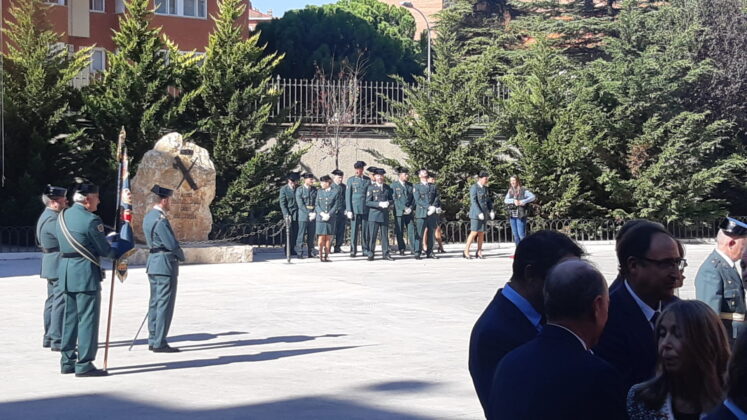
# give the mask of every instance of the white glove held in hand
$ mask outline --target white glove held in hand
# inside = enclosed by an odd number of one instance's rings
[[[429,215],[429,216],[435,213],[436,211],[436,210],[435,206],[429,206],[428,208],[427,215]]]
[[[436,209],[436,213],[439,214],[443,213],[443,210],[439,207],[437,208]]]
[[[495,211],[492,211],[491,209],[490,216],[491,220],[495,219]]]
[[[410,207],[406,207],[408,208],[405,208],[403,213],[406,215],[407,215],[411,214],[412,210]]]
[[[478,215],[478,219],[480,220],[484,220],[485,218],[483,213],[481,213]]]
[[[348,219],[352,219],[353,217],[353,213],[349,211],[346,214]]]
[[[316,217],[316,213],[315,212],[311,212],[310,214],[309,212],[309,220],[311,221],[315,220]]]
[[[378,203],[380,208],[387,209],[389,206],[389,202],[387,201],[383,201]]]
[[[320,214],[323,221],[327,222],[330,218],[330,217],[329,213],[323,212],[320,213]]]

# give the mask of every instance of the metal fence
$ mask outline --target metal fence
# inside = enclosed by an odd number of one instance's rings
[[[392,82],[361,81],[355,80],[286,79],[279,77],[273,81],[273,88],[282,92],[272,112],[273,117],[283,116],[292,121],[300,120],[308,124],[338,124],[342,126],[368,126],[385,125],[391,123],[386,115],[400,115],[394,104],[404,102],[408,85]],[[489,121],[491,113],[497,112],[497,99],[504,99],[508,97],[508,90],[504,85],[496,84],[485,92],[481,99],[483,107],[491,112],[482,112],[477,117],[477,124]]]
[[[275,223],[214,225],[208,240],[198,243],[238,243],[260,247],[283,247],[286,242],[286,232],[284,222],[280,221]],[[624,221],[608,219],[535,219],[529,218],[527,226],[527,233],[543,229],[560,231],[577,241],[613,241]],[[35,228],[31,226],[12,227],[0,226],[0,253],[21,252],[33,252],[38,250],[35,243]],[[699,240],[715,238],[719,224],[723,219],[664,223],[667,228],[675,237],[685,240]],[[470,230],[469,220],[446,221],[439,221],[441,237],[445,243],[465,243]],[[512,234],[509,222],[504,219],[487,222],[485,240],[489,243],[505,243],[512,242]],[[395,243],[393,224],[389,226],[390,244]],[[747,217],[735,217],[741,220],[747,221]],[[347,232],[346,243],[349,239],[349,228]],[[187,242],[183,245],[199,244]]]

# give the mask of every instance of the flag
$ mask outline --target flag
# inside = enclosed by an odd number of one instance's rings
[[[120,187],[119,196],[120,209],[119,213],[120,217],[118,222],[120,226],[119,233],[119,241],[125,241],[129,243],[128,248],[134,249],[134,239],[131,225],[132,219],[132,197],[129,177],[127,147],[123,146],[121,150],[122,152],[120,156],[119,171],[120,178],[119,183]],[[121,282],[124,282],[127,276],[128,263],[126,257],[130,254],[125,253],[117,262],[116,270],[117,275]]]

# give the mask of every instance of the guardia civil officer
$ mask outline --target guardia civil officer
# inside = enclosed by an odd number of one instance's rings
[[[62,291],[57,287],[59,274],[60,253],[56,230],[59,212],[68,207],[66,198],[67,190],[64,188],[47,185],[41,198],[45,208],[37,222],[36,229],[36,237],[43,253],[40,277],[47,280],[47,297],[45,301],[43,314],[44,326],[43,348],[49,348],[53,351],[60,351],[62,328],[64,313],[64,301]]]
[[[341,204],[339,191],[331,186],[332,181],[331,177],[325,175],[320,178],[321,189],[317,192],[315,204],[315,210],[318,214],[316,220],[316,232],[318,236],[319,255],[322,262],[330,262],[329,257],[331,246],[332,237],[335,232],[335,227],[337,217],[336,215]]]
[[[696,298],[708,304],[720,317],[726,329],[729,340],[732,345],[740,335],[747,334],[747,323],[744,318],[747,311],[747,303],[745,299],[745,286],[742,280],[742,274],[741,259],[747,245],[747,224],[736,219],[727,217],[720,225],[720,229],[717,235],[717,244],[716,248],[701,265],[695,278]]]
[[[290,234],[286,240],[294,244],[298,234],[298,206],[295,197],[295,192],[300,176],[300,172],[290,172],[287,177],[287,184],[280,189],[279,198],[279,202],[284,219],[286,223],[290,223]],[[293,256],[297,255],[294,245],[291,249],[291,255]]]
[[[306,236],[305,241],[308,247],[307,256],[311,257],[315,256],[314,246],[315,230],[315,219],[317,215],[315,209],[317,190],[313,183],[314,179],[314,175],[310,173],[303,174],[304,184],[296,189],[296,201],[298,208],[298,235],[296,241],[296,251],[300,259],[303,258],[303,252],[304,236]]]
[[[489,174],[485,171],[481,171],[478,175],[478,179],[470,188],[470,210],[469,214],[470,220],[470,231],[463,254],[464,259],[471,259],[470,252],[470,248],[473,241],[477,238],[477,249],[475,257],[480,259],[484,258],[482,252],[486,223],[488,216],[491,220],[495,218],[495,214],[493,210],[493,203],[489,191],[487,187]]]
[[[358,161],[354,164],[355,174],[348,179],[347,183],[345,205],[347,218],[351,220],[351,230],[350,239],[351,243],[350,256],[354,258],[357,254],[357,246],[358,238],[361,237],[361,247],[364,254],[368,255],[368,235],[367,226],[368,208],[365,204],[367,187],[371,184],[371,179],[367,176],[363,175],[364,168],[366,164],[362,161]]]
[[[418,174],[421,181],[413,187],[413,191],[416,207],[415,212],[416,234],[416,242],[415,259],[421,259],[423,244],[424,240],[427,245],[426,258],[439,259],[434,253],[434,236],[437,225],[437,216],[436,211],[440,206],[440,199],[438,190],[436,185],[429,183],[427,179],[429,174],[427,170],[421,169]]]
[[[156,203],[143,219],[143,231],[149,250],[146,268],[150,285],[150,294],[148,314],[149,344],[149,350],[158,353],[168,353],[179,352],[178,348],[169,346],[166,340],[173,316],[177,287],[178,269],[179,263],[184,261],[185,257],[167,217],[167,213],[170,209],[170,199],[173,194],[173,190],[156,185],[150,190],[156,197]]]
[[[374,256],[376,244],[377,234],[381,232],[382,257],[387,260],[393,260],[390,254],[389,249],[388,231],[390,206],[392,205],[393,201],[391,188],[384,183],[385,170],[380,168],[375,168],[374,173],[374,182],[368,186],[366,194],[366,205],[369,209],[368,222],[369,239],[368,254],[368,261],[374,260]]]
[[[100,201],[98,186],[91,184],[81,184],[76,187],[73,197],[74,205],[70,208],[63,211],[59,214],[56,234],[59,244],[62,259],[60,263],[58,286],[64,294],[65,310],[61,347],[61,372],[65,374],[74,373],[77,377],[98,376],[106,376],[107,372],[96,368],[93,364],[98,346],[98,333],[100,310],[100,284],[104,274],[101,266],[100,257],[117,258],[133,247],[128,241],[119,241],[116,235],[110,236],[111,244],[104,233],[104,226],[100,217],[94,214]]]
[[[409,170],[406,168],[396,168],[398,175],[398,180],[391,183],[390,187],[392,190],[394,206],[395,221],[394,225],[399,254],[404,256],[406,248],[404,238],[404,233],[407,232],[408,239],[407,244],[412,252],[414,252],[415,234],[412,214],[415,205],[413,191],[413,186],[409,181]]]
[[[338,209],[335,215],[335,244],[333,253],[342,253],[341,246],[344,242],[345,238],[345,229],[346,225],[345,208],[346,184],[343,183],[344,175],[343,171],[336,169],[332,173],[332,179],[334,182],[331,187],[336,188],[339,195],[337,203],[338,203]]]

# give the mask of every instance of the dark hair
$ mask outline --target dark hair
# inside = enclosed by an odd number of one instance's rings
[[[645,219],[634,219],[626,222],[622,225],[616,234],[615,238],[616,244],[616,251],[619,256],[619,248],[621,240],[626,233],[634,228],[641,226],[657,226],[664,230],[664,225],[657,222],[653,222]],[[626,264],[618,264],[618,274],[610,286],[611,291],[624,281],[623,268]],[[678,245],[682,252],[682,245],[678,241]]]
[[[664,370],[660,356],[657,365],[657,376],[641,385],[636,391],[636,398],[640,399],[649,409],[657,410],[663,405],[667,395],[674,391],[678,392],[678,396],[691,399],[690,403],[696,404],[702,413],[708,412],[721,402],[724,396],[725,375],[729,356],[729,346],[726,331],[717,314],[705,303],[695,300],[681,300],[669,304],[658,318],[655,328],[657,336],[662,320],[669,315],[673,315],[682,335],[684,342],[682,355],[684,364],[680,373],[675,376]]]
[[[513,272],[511,281],[521,283],[525,280],[524,275],[526,267],[531,265],[532,269],[536,276],[544,278],[552,266],[556,264],[563,258],[569,256],[580,257],[585,254],[580,246],[567,236],[559,232],[550,230],[542,230],[531,234],[524,238],[519,244],[516,249],[515,256],[512,267]]]
[[[738,338],[733,348],[733,353],[728,366],[727,395],[735,404],[743,410],[747,409],[747,333],[742,333]]]
[[[587,261],[577,260],[568,260],[554,266],[548,274],[544,286],[544,306],[548,321],[568,319],[581,319],[591,313],[594,300],[599,296],[605,294],[607,288],[606,281],[601,273]]]
[[[649,251],[652,240],[655,235],[661,233],[671,237],[671,234],[665,229],[663,225],[656,223],[644,223],[640,222],[619,237],[620,238],[616,245],[616,250],[620,272],[623,275],[627,274],[627,261],[629,257],[644,258]]]

